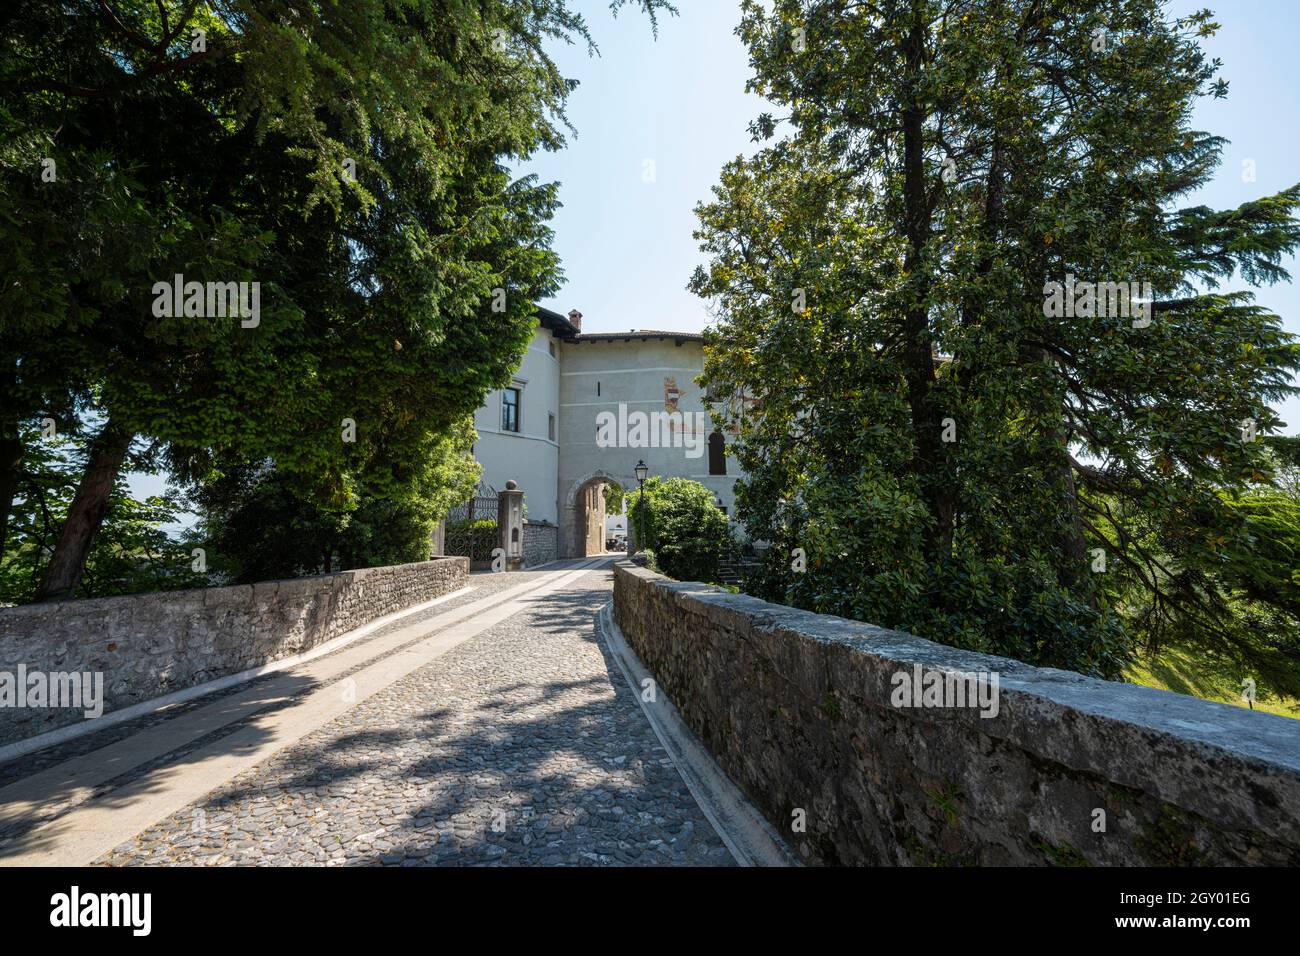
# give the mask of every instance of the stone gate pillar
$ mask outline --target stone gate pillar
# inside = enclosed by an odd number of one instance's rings
[[[445,545],[446,519],[444,518],[437,523],[432,535],[432,556],[437,557],[445,556]]]
[[[524,492],[518,489],[515,480],[508,480],[503,491],[499,492],[498,522],[499,546],[505,552],[505,571],[521,570],[524,564],[523,535],[523,510]]]

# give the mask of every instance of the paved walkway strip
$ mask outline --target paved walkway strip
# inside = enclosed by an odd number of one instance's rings
[[[653,679],[627,642],[613,618],[611,602],[598,611],[597,627],[658,739],[671,757],[701,809],[737,861],[743,866],[786,867],[800,864],[768,822],[726,775],[685,724],[674,706],[659,687],[654,687],[654,700],[648,701],[643,690],[653,685]]]

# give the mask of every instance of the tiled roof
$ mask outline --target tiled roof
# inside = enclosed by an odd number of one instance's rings
[[[641,339],[672,339],[680,341],[703,341],[703,334],[695,332],[679,332],[660,330],[633,330],[625,332],[611,332],[585,333],[567,317],[538,305],[537,312],[541,325],[555,333],[560,338],[569,341],[607,341]]]
[[[580,333],[576,338],[577,342],[602,340],[607,341],[620,340],[629,341],[633,339],[647,340],[652,339],[670,339],[684,341],[703,341],[704,337],[702,333],[665,331],[661,330],[633,330],[624,332]]]

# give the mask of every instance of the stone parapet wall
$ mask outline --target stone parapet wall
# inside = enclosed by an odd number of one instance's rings
[[[334,574],[246,585],[97,599],[52,602],[0,609],[0,672],[57,673],[103,673],[104,714],[181,690],[300,654],[388,614],[460,589],[468,583],[468,559],[452,556],[419,563],[348,571]],[[0,746],[85,720],[80,709],[0,706]]]
[[[547,523],[525,523],[524,528],[524,563],[527,568],[557,560],[559,556],[559,526]]]
[[[676,582],[622,561],[615,571],[614,619],[661,689],[728,774],[808,863],[872,865],[1300,865],[1300,722],[1283,717],[946,647],[908,634],[784,607],[699,584]],[[963,675],[981,675],[964,707],[953,705]]]

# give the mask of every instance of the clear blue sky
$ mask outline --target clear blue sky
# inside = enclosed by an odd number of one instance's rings
[[[709,321],[704,305],[684,288],[701,257],[693,237],[693,205],[707,197],[722,165],[739,153],[753,152],[745,126],[763,108],[761,99],[743,93],[749,71],[745,49],[733,32],[739,17],[737,0],[679,0],[680,17],[662,19],[657,42],[645,18],[627,8],[615,19],[609,14],[607,0],[575,0],[573,6],[585,14],[601,55],[590,59],[582,46],[552,49],[565,74],[580,81],[568,111],[578,134],[562,153],[542,155],[523,168],[561,183],[562,208],[553,223],[567,278],[565,289],[544,304],[560,312],[580,309],[587,332],[642,328],[697,331]],[[1196,127],[1230,139],[1218,178],[1190,201],[1225,209],[1300,181],[1300,84],[1295,67],[1300,29],[1300,0],[1175,0],[1170,9],[1179,15],[1210,5],[1223,29],[1204,44],[1209,54],[1220,58],[1231,89],[1226,101],[1205,100],[1198,110]],[[1259,302],[1282,316],[1289,331],[1300,335],[1300,289],[1293,283],[1258,290]],[[1300,434],[1300,401],[1293,400],[1281,409],[1290,433]],[[1255,160],[1256,182],[1242,182],[1242,160]],[[654,182],[643,180],[646,159],[654,162]],[[1293,259],[1287,267],[1300,278],[1300,265]]]

